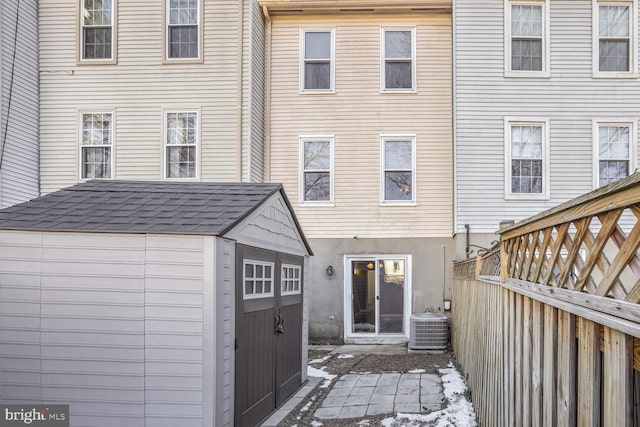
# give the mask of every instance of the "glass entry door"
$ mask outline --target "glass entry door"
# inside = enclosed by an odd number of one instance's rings
[[[350,321],[349,335],[353,335],[404,334],[405,315],[407,270],[407,257],[390,258],[372,257],[370,258],[351,258],[346,260],[350,273],[350,280],[346,291],[350,293],[349,315]]]

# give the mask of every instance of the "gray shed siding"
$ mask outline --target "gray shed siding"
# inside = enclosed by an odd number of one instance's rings
[[[38,147],[39,98],[38,86],[39,82],[38,71],[38,5],[36,0],[3,0],[0,4],[0,208],[7,207],[39,196]]]
[[[464,233],[464,224],[470,224],[472,233],[493,233],[502,219],[520,220],[593,189],[592,120],[606,118],[632,118],[636,122],[640,115],[640,82],[637,78],[625,79],[592,78],[592,0],[551,0],[550,6],[550,78],[505,77],[504,60],[504,0],[481,2],[470,0],[456,0],[454,12],[455,26],[455,80],[456,208],[455,233]],[[549,119],[549,137],[550,199],[538,201],[505,200],[504,117],[540,118]],[[639,20],[636,9],[634,19]]]
[[[214,425],[232,425],[234,412],[234,397],[235,349],[234,345],[235,333],[235,243],[229,239],[216,239],[215,253],[217,269],[216,274],[216,281],[218,285],[216,289],[216,335],[217,339],[216,346],[219,357],[216,361],[216,370],[223,374],[216,377],[216,390],[221,391],[223,396],[216,396],[216,421]]]
[[[233,375],[231,331],[224,339],[224,348],[215,343],[215,330],[231,328],[233,305],[227,301],[223,311],[215,309],[218,297],[215,284],[217,272],[214,260],[232,256],[232,245],[216,237],[115,234],[11,232],[0,232],[0,337],[3,344],[0,348],[0,400],[4,402],[55,402],[71,404],[71,425],[193,426],[230,424],[230,415],[217,412],[216,405],[228,406],[233,390],[228,385],[221,391],[217,390],[220,385],[228,384]]]

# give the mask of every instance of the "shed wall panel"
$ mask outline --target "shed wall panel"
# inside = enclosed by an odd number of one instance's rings
[[[204,366],[203,331],[204,242],[207,238],[212,246],[214,238],[201,236],[181,237],[105,234],[2,232],[0,237],[0,302],[0,399],[4,402],[56,402],[72,404],[71,425],[107,426],[120,425],[203,425],[204,372],[215,382],[215,370]],[[183,272],[185,277],[175,280],[168,265]],[[227,339],[226,356],[231,357],[232,339]],[[206,269],[211,272],[215,269],[211,255]],[[209,285],[213,293],[213,274],[209,273]]]
[[[151,364],[152,372],[148,372],[145,381],[145,414],[149,423],[160,425],[173,421],[175,425],[202,425],[203,409],[203,386],[202,379],[204,367],[203,354],[203,314],[204,268],[204,237],[147,236],[146,256],[150,261],[146,263],[145,276],[153,279],[145,284],[145,336],[152,340],[145,343],[145,367]],[[161,282],[172,282],[177,276],[192,283],[187,292],[168,283],[164,286],[156,287]],[[170,290],[171,300],[161,299]]]

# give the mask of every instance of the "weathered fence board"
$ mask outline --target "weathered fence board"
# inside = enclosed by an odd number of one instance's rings
[[[500,246],[474,259],[454,264],[452,303],[453,346],[458,360],[467,374],[479,423],[484,426],[584,426],[623,427],[640,426],[640,242],[640,172],[632,176],[533,217],[502,231]]]

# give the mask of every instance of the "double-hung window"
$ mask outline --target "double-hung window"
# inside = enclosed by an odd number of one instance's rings
[[[325,93],[334,91],[335,80],[334,39],[334,29],[301,29],[301,44],[302,48],[300,70],[300,93]]]
[[[200,58],[201,9],[200,0],[165,0],[167,9],[166,16],[167,21],[166,36],[166,56],[168,60],[196,60]]]
[[[621,122],[602,122],[594,121],[594,157],[595,161],[594,174],[594,187],[601,187],[617,180],[628,176],[635,166],[636,127],[635,121]]]
[[[594,75],[598,77],[628,77],[633,76],[636,70],[636,5],[636,1],[626,1],[594,1],[594,7],[593,11],[594,17],[593,40],[594,52],[593,57]]]
[[[115,39],[114,35],[115,15],[115,0],[81,0],[80,33],[80,55],[81,61],[101,62],[106,61],[111,62],[114,58],[114,45]]]
[[[100,112],[98,113],[81,113],[80,170],[80,175],[81,179],[95,179],[97,178],[108,179],[112,178],[112,158],[113,136],[113,114],[109,112]]]
[[[506,76],[541,77],[548,76],[548,26],[546,21],[548,14],[548,1],[537,0],[523,1],[512,0],[507,3],[505,27],[507,31],[505,41]]]
[[[305,204],[331,204],[333,201],[333,150],[334,140],[333,136],[318,136],[316,137],[300,137],[300,168],[301,172],[300,201]]]
[[[506,161],[505,168],[508,172],[506,176],[506,196],[510,198],[531,199],[548,199],[548,148],[547,143],[548,121],[544,120],[536,121],[507,121],[505,131],[506,149]]]
[[[382,204],[415,204],[416,200],[415,187],[416,180],[415,167],[415,136],[381,136],[381,166],[382,171],[381,182]]]
[[[412,92],[416,90],[416,68],[415,45],[415,28],[382,28],[381,33],[381,90],[384,92]]]
[[[198,169],[197,165],[198,149],[198,112],[192,111],[186,112],[165,112],[165,178],[169,179],[174,178],[191,179],[197,177]]]

